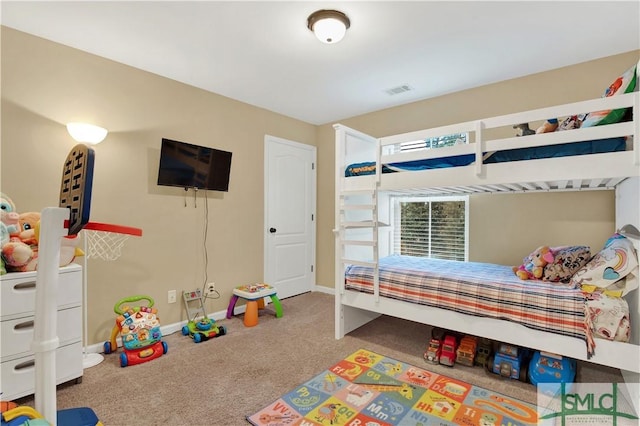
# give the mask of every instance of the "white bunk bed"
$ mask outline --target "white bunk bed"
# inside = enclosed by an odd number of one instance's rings
[[[640,102],[638,91],[628,94],[557,106],[381,138],[377,139],[339,124],[334,126],[336,131],[335,222],[336,246],[335,335],[338,339],[381,315],[387,315],[447,329],[562,355],[620,369],[627,383],[638,383],[640,370],[640,290],[635,290],[626,295],[631,317],[631,339],[629,343],[595,339],[595,354],[589,357],[584,339],[535,330],[511,321],[463,314],[448,310],[416,304],[381,296],[377,272],[379,258],[390,253],[388,238],[379,238],[385,231],[379,225],[387,221],[388,195],[399,192],[435,195],[545,191],[573,191],[595,189],[616,190],[616,228],[629,223],[640,229]],[[621,137],[629,136],[624,151],[562,157],[489,164],[482,162],[486,154],[516,147],[537,147]],[[508,129],[513,136],[514,124],[542,122],[550,117],[564,117],[586,112],[631,107],[633,121],[520,137],[498,137]],[[466,166],[381,174],[382,164],[440,157],[449,155],[473,155],[474,161]],[[470,133],[474,142],[445,148],[387,154],[387,148],[396,144],[456,133]],[[345,267],[353,264],[371,266],[374,270],[373,294],[345,289]],[[345,177],[345,168],[350,164],[375,161],[375,173],[370,175]],[[349,229],[359,229],[360,236],[352,237]],[[638,250],[639,241],[630,239]],[[632,394],[638,395],[638,389],[632,389]]]

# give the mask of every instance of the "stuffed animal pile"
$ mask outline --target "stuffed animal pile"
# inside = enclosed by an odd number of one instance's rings
[[[631,108],[622,108],[618,109],[614,109],[589,112],[567,117],[561,121],[557,118],[551,118],[547,120],[533,132],[529,128],[528,122],[512,126],[520,131],[516,136],[525,136],[532,133],[539,134],[602,125],[616,123],[622,121],[626,121],[631,119]],[[638,64],[634,64],[621,75],[614,80],[602,93],[602,97],[610,97],[638,91]]]
[[[1,198],[0,203],[2,215],[0,229],[0,275],[9,272],[21,272],[37,270],[39,228],[40,224],[40,213],[34,212],[18,213],[14,202],[5,193],[0,193]],[[63,238],[60,254],[60,266],[65,266],[72,262],[76,256],[84,254],[77,247],[79,240],[78,235]]]
[[[591,258],[590,246],[562,246],[558,247],[540,246],[526,257],[523,260],[523,264],[513,267],[514,272],[521,280],[539,280],[560,283],[568,283],[577,271],[584,267]]]
[[[547,264],[554,262],[554,256],[549,246],[541,246],[536,249],[523,260],[523,264],[513,268],[515,274],[522,280],[535,279],[542,279],[544,268]]]

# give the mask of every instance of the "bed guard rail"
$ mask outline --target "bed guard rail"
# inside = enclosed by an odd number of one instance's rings
[[[634,92],[617,96],[578,102],[460,123],[380,138],[379,163],[385,164],[470,154],[475,154],[475,170],[478,175],[482,173],[483,160],[489,153],[507,149],[545,146],[633,135],[634,165],[640,165],[640,93]],[[619,109],[621,108],[632,108],[633,121],[556,132],[514,137],[499,136],[500,127],[512,129],[514,125],[570,116],[595,111]],[[469,133],[475,143],[464,144],[441,148],[385,154],[389,146],[458,133]]]

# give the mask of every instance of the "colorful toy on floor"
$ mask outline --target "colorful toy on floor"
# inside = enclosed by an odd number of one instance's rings
[[[456,357],[456,352],[458,345],[457,339],[454,335],[448,334],[444,337],[439,362],[440,364],[449,366],[453,367]]]
[[[50,426],[50,424],[38,411],[31,407],[27,406],[19,406],[14,403],[3,402],[2,414],[0,421],[0,426]],[[85,407],[81,408],[67,409],[57,411],[57,424],[63,426],[101,426],[103,425],[91,409]],[[11,408],[5,408],[6,403]]]
[[[187,325],[182,327],[182,335],[188,335],[197,343],[221,336],[226,335],[226,329],[223,325],[218,325],[214,319],[207,316],[204,305],[202,293],[200,289],[183,292],[183,298],[186,311],[189,319]]]
[[[432,337],[429,342],[428,346],[424,354],[424,359],[428,362],[434,364],[439,364],[439,362],[441,351],[441,341]]]
[[[528,361],[527,357],[528,353],[527,349],[507,344],[502,343],[490,363],[489,367],[490,371],[503,377],[519,380],[525,382],[528,380]]]
[[[535,385],[539,383],[570,383],[574,381],[576,374],[577,364],[576,360],[558,355],[553,354],[546,352],[535,351],[532,356],[529,367],[528,377],[530,382]]]
[[[161,340],[162,336],[156,308],[153,308],[154,302],[150,296],[139,295],[119,300],[114,307],[114,312],[118,314],[115,325],[112,331],[110,341],[104,342],[104,353],[109,354],[117,350],[117,338],[120,333],[124,351],[120,355],[120,361],[121,367],[143,363],[157,358],[168,352],[168,344]],[[122,304],[138,302],[146,299],[148,306],[137,306],[133,307],[126,305],[121,309]]]
[[[21,425],[25,423],[25,422],[31,418],[18,411],[13,411],[19,406],[15,403],[10,401],[0,401],[0,426],[12,426]],[[5,418],[5,413],[7,414]]]
[[[474,360],[474,365],[479,366],[486,367],[493,350],[492,345],[493,347],[491,340],[486,338],[480,338],[478,344],[476,351],[476,356]]]
[[[278,298],[276,288],[268,284],[260,283],[242,285],[233,289],[233,295],[228,306],[226,317],[228,320],[233,316],[236,302],[240,297],[247,301],[243,322],[246,327],[252,327],[258,325],[258,310],[264,308],[264,301],[265,297],[270,297],[275,309],[276,318],[281,318],[283,314],[282,306]]]
[[[428,344],[423,356],[426,362],[434,364],[439,364],[439,361],[442,349],[442,344],[445,334],[445,330],[440,328],[434,327],[431,332],[431,338]]]
[[[467,335],[462,338],[458,347],[456,351],[456,363],[472,367],[474,364],[474,360],[476,355],[476,351],[478,344],[478,340],[476,336]]]

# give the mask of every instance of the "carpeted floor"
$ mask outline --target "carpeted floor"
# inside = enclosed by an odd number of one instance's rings
[[[390,317],[381,317],[339,340],[334,339],[334,296],[321,293],[309,293],[282,300],[284,316],[278,319],[269,310],[261,311],[258,326],[245,328],[241,316],[219,322],[229,329],[227,335],[197,344],[178,332],[163,338],[168,344],[168,353],[148,363],[121,368],[118,353],[107,355],[105,361],[95,367],[85,370],[82,384],[59,386],[57,397],[59,409],[87,406],[93,409],[105,426],[146,425],[190,425],[223,426],[248,425],[246,416],[256,412],[282,395],[359,349],[363,348],[430,371],[535,404],[536,394],[533,385],[499,378],[477,367],[456,366],[452,368],[424,363],[423,353],[430,334],[430,327]],[[578,382],[618,382],[622,380],[618,371],[582,362],[578,368]],[[24,398],[21,403],[33,406],[33,398]]]

